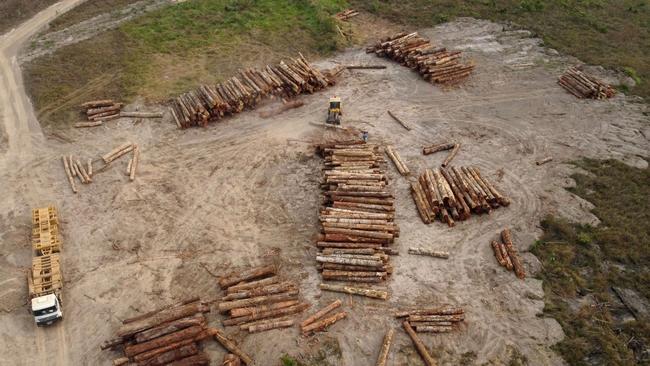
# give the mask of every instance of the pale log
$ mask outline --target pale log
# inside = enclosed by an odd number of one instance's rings
[[[293,290],[297,289],[295,283],[289,281],[285,281],[285,282],[244,290],[231,293],[222,298],[222,301],[226,301],[249,298],[259,296],[276,294]]]
[[[514,271],[518,278],[523,279],[525,278],[525,270],[518,255],[517,251],[513,244],[510,230],[506,228],[501,233],[502,239],[514,269]]]
[[[438,144],[427,146],[422,149],[422,151],[424,155],[428,155],[436,152],[453,149],[456,144],[454,143],[441,143],[443,144]]]
[[[395,316],[399,318],[400,317],[406,317],[410,315],[452,315],[463,314],[464,312],[463,308],[458,308],[446,306],[441,307],[429,308],[420,309],[407,310],[396,312]]]
[[[406,130],[410,131],[412,128],[406,123],[397,117],[389,110],[387,110],[387,112],[392,118],[403,126]]]
[[[314,314],[305,319],[302,323],[301,321],[300,327],[304,329],[307,325],[311,324],[315,321],[321,318],[328,313],[333,310],[341,306],[342,302],[339,298],[333,302],[325,307]]]
[[[415,247],[410,247],[408,250],[408,254],[429,256],[438,258],[447,259],[449,258],[449,252],[442,251],[438,251],[421,248]]]
[[[267,266],[258,267],[248,270],[238,274],[234,273],[230,275],[226,276],[218,281],[219,286],[223,289],[226,289],[231,286],[243,281],[248,281],[276,274],[277,268],[272,265],[265,265]]]
[[[223,313],[232,309],[244,307],[250,307],[258,305],[279,302],[283,301],[294,300],[296,296],[300,292],[297,290],[291,290],[291,291],[279,294],[255,297],[251,298],[224,302],[218,304],[218,310]]]
[[[445,315],[409,315],[408,320],[411,321],[416,322],[439,321],[447,321],[458,322],[464,320],[464,312],[463,314]]]
[[[456,144],[455,144],[452,150],[441,165],[443,166],[441,167],[447,167],[453,158],[455,157],[459,150],[461,145],[458,143]]]
[[[340,312],[330,316],[314,322],[302,328],[303,333],[306,334],[318,332],[324,330],[338,321],[347,317],[347,312]]]
[[[251,333],[255,333],[269,330],[273,329],[290,327],[294,325],[294,320],[283,320],[279,321],[271,321],[255,325],[249,326],[247,330]]]
[[[234,318],[235,317],[240,317],[252,315],[268,311],[275,310],[292,306],[297,304],[300,302],[297,300],[291,300],[265,305],[261,305],[253,307],[236,308],[230,310],[230,316]]]
[[[386,300],[388,297],[388,292],[386,291],[368,288],[362,288],[340,285],[336,285],[320,283],[320,290],[344,293],[355,295],[363,296],[372,298]]]
[[[77,128],[85,128],[101,126],[104,123],[101,121],[94,121],[92,122],[79,122],[75,123],[74,127]]]
[[[75,184],[68,161],[66,156],[62,156],[62,160],[64,165],[64,169],[70,185],[72,190],[75,194],[78,192],[76,187]]]
[[[416,332],[442,333],[451,332],[453,328],[450,326],[439,326],[441,325],[435,326],[425,325],[421,326],[416,324],[415,328]]]
[[[432,357],[424,344],[420,339],[414,330],[413,330],[408,321],[404,321],[403,324],[404,329],[411,339],[416,349],[425,363],[426,366],[437,366],[436,361]]]
[[[390,328],[385,335],[382,344],[376,364],[376,366],[386,366],[389,352],[394,334],[394,329]]]
[[[231,286],[226,289],[228,294],[235,292],[247,290],[258,287],[261,287],[277,283],[279,282],[279,276],[273,276],[259,280],[249,282],[245,282],[235,285]]]
[[[282,308],[260,312],[245,316],[234,318],[227,319],[223,321],[224,326],[231,326],[238,325],[249,322],[257,320],[276,317],[299,313],[305,310],[311,306],[308,304],[304,303]]]
[[[138,145],[134,145],[133,150],[133,159],[130,171],[130,178],[129,176],[130,181],[134,181],[136,172],[139,163],[140,151]]]

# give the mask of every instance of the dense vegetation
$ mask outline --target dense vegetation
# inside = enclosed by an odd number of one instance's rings
[[[557,349],[570,365],[619,365],[650,364],[650,354],[646,353],[650,345],[650,324],[645,320],[622,320],[627,311],[615,305],[616,295],[611,291],[612,286],[631,289],[646,300],[650,300],[650,170],[633,168],[615,160],[600,161],[585,160],[576,164],[588,173],[573,175],[577,185],[570,191],[596,205],[593,212],[602,222],[596,227],[569,223],[564,220],[550,217],[543,221],[544,235],[531,250],[543,263],[542,277],[546,296],[546,312],[560,322],[567,336],[565,340],[557,345]]]

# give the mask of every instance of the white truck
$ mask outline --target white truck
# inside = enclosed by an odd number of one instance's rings
[[[31,301],[31,310],[37,326],[43,326],[52,324],[63,317],[61,302],[61,293],[63,286],[63,281],[60,264],[61,243],[59,235],[58,217],[56,208],[51,207],[33,209],[32,245],[34,254],[32,261],[32,267],[28,274],[28,284]]]

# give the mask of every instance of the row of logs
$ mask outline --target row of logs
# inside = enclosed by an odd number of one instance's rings
[[[219,329],[208,327],[204,313],[210,312],[209,305],[198,298],[191,298],[159,308],[153,311],[123,320],[115,338],[104,342],[101,346],[101,350],[122,348],[123,357],[113,360],[113,366],[125,365],[152,366],[164,365],[189,366],[210,365],[210,359],[201,349],[199,342],[208,338],[212,337],[216,340],[229,352],[224,359],[224,365],[237,366],[242,364],[253,365],[253,360]]]
[[[393,272],[389,254],[396,254],[390,245],[400,233],[399,227],[394,222],[395,211],[393,194],[387,188],[388,180],[385,171],[385,160],[378,146],[371,144],[353,142],[355,143],[333,143],[319,146],[319,151],[324,158],[323,179],[321,186],[324,196],[319,216],[322,234],[317,244],[319,250],[316,259],[324,281],[350,282],[371,284],[385,281]],[[385,299],[388,295],[386,291],[367,288],[322,284],[320,289]]]
[[[270,96],[292,97],[302,93],[311,93],[333,85],[333,81],[325,77],[320,71],[309,64],[300,53],[299,57],[291,59],[287,64],[283,60],[277,65],[269,65],[261,69],[254,69],[250,68],[240,71],[238,75],[216,85],[203,85],[192,91],[183,94],[172,100],[171,107],[171,112],[174,119],[179,128],[187,128],[193,126],[206,126],[209,121],[217,120],[225,116],[241,112],[246,108],[254,108],[261,99]]]
[[[604,99],[610,98],[615,95],[616,91],[614,88],[593,76],[586,73],[574,67],[571,67],[559,78],[558,83],[570,93],[579,98]]]
[[[96,100],[83,103],[81,106],[83,113],[91,123],[79,123],[77,127],[90,127],[100,125],[104,121],[115,119],[120,117],[120,112],[123,106],[123,103],[119,103],[109,99],[105,100]]]
[[[432,83],[437,83],[450,85],[459,83],[466,79],[473,71],[474,65],[461,63],[461,51],[448,51],[446,48],[433,45],[430,40],[422,37],[416,32],[408,34],[400,33],[382,39],[374,45],[367,48],[366,53],[374,53],[378,56],[383,57],[387,57],[397,62],[418,72],[426,80]]]
[[[517,277],[521,279],[525,279],[525,270],[512,240],[512,236],[510,230],[506,228],[501,233],[502,242],[497,241],[495,240],[491,241],[491,245],[498,263],[509,271],[514,271]]]
[[[277,273],[277,267],[273,265],[265,265],[240,272],[232,273],[221,278],[217,284],[227,293],[218,304],[219,312],[228,314],[229,318],[223,321],[224,326],[229,327],[236,326],[251,333],[261,332],[279,328],[293,327],[294,321],[289,317],[302,312],[311,306],[299,300],[299,288],[295,282],[282,279]]]
[[[347,313],[344,311],[337,312],[333,314],[327,315],[342,305],[342,301],[338,299],[333,302],[310,316],[300,323],[300,327],[303,335],[307,335],[326,330],[332,325],[342,319],[347,318]]]
[[[460,322],[464,321],[464,311],[462,308],[452,307],[438,307],[436,308],[430,308],[399,311],[394,315],[398,318],[406,318],[406,320],[409,324],[416,332],[431,333],[444,333],[451,332]]]
[[[509,198],[500,193],[490,181],[485,178],[477,167],[449,167],[451,168],[427,169],[422,173],[417,181],[411,182],[411,192],[420,216],[424,223],[428,224],[434,221],[436,217],[445,222],[451,227],[455,226],[455,221],[469,219],[472,213],[489,213],[493,209],[511,204]]]

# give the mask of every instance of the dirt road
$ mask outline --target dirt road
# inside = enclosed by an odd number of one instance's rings
[[[373,365],[386,327],[400,327],[388,314],[396,307],[449,303],[466,308],[466,322],[458,333],[422,336],[441,365],[508,364],[514,354],[523,354],[531,365],[558,365],[563,363],[549,347],[564,336],[556,320],[543,317],[543,284],[533,276],[540,263],[525,250],[539,233],[538,222],[547,212],[560,213],[577,220],[593,220],[588,204],[565,191],[572,168],[566,162],[584,156],[597,158],[614,157],[635,165],[647,164],[641,157],[650,155],[650,128],[641,103],[622,95],[606,101],[577,100],[557,86],[555,77],[576,60],[558,55],[539,46],[540,41],[520,31],[504,31],[501,25],[477,20],[459,20],[422,32],[449,48],[461,48],[478,65],[475,73],[462,87],[446,90],[428,84],[409,69],[353,49],[320,63],[324,68],[339,64],[385,64],[386,70],[347,71],[331,91],[301,97],[305,106],[265,120],[258,113],[274,107],[269,105],[202,128],[178,131],[168,115],[163,121],[116,120],[94,129],[60,131],[67,140],[45,139],[31,150],[40,152],[16,160],[21,146],[0,157],[11,169],[0,170],[0,186],[8,188],[0,198],[0,276],[17,280],[0,283],[0,306],[0,359],[19,365],[40,364],[48,351],[72,365],[108,365],[119,353],[99,350],[99,344],[113,334],[120,320],[178,298],[200,295],[210,300],[222,296],[211,273],[221,273],[274,258],[282,262],[284,272],[301,281],[301,291],[316,309],[340,296],[351,316],[314,340],[303,339],[295,328],[250,335],[226,329],[262,365],[277,365],[281,354],[305,354],[329,337],[337,339],[339,352],[326,356],[331,366]],[[393,276],[386,285],[393,295],[385,302],[318,292],[319,275],[314,262],[321,160],[314,156],[311,142],[320,141],[325,132],[309,123],[323,121],[329,95],[343,97],[344,124],[369,130],[371,142],[394,144],[413,172],[440,164],[442,156],[421,156],[421,145],[447,140],[459,141],[463,147],[453,163],[478,166],[514,202],[509,206],[449,228],[438,223],[426,226],[419,219],[408,190],[408,182],[390,166],[391,185],[396,194],[396,221],[401,227]],[[41,330],[45,337],[35,337],[35,328],[23,305],[26,294],[22,270],[29,264],[29,208],[50,203],[58,205],[63,229],[66,319],[57,328]],[[119,160],[74,195],[69,188],[59,159],[62,153],[94,158],[129,140],[140,145],[141,161],[136,180],[130,184],[124,174],[126,160]],[[497,265],[488,243],[505,226],[511,227],[531,276],[523,282]],[[398,330],[389,365],[422,365],[407,336]],[[451,251],[449,261],[407,255],[410,245]],[[407,132],[385,113],[390,109],[415,128]],[[209,341],[205,347],[215,363],[223,357],[223,350]],[[534,161],[550,154],[555,162],[538,167]],[[210,324],[219,324],[221,315],[209,313]],[[65,350],[56,343],[66,337]]]
[[[18,54],[26,41],[52,20],[85,0],[64,0],[49,7],[18,27],[0,37],[0,153],[0,171],[20,171],[29,166],[37,166],[41,160],[33,158],[47,151],[41,129],[23,85],[20,67],[17,61]],[[38,329],[32,324],[12,348],[8,342],[2,345],[13,352],[21,348],[32,357],[21,357],[13,362],[17,365],[38,363],[64,366],[71,364],[68,352],[68,342],[65,324],[59,324],[51,329]],[[52,194],[51,187],[32,177],[16,191],[8,187],[9,182],[2,180],[2,186],[13,192],[5,195],[1,199],[3,208],[40,204],[49,201]],[[26,300],[25,292],[9,287],[0,293],[4,300],[1,308],[6,311],[21,308],[21,314],[26,314],[27,304],[20,304]],[[10,269],[2,273],[8,275],[6,281],[21,284],[25,282],[24,271]],[[19,256],[30,255],[29,247],[27,252],[18,254]],[[24,239],[18,241],[19,245],[26,243]],[[14,213],[8,210],[9,216]]]

